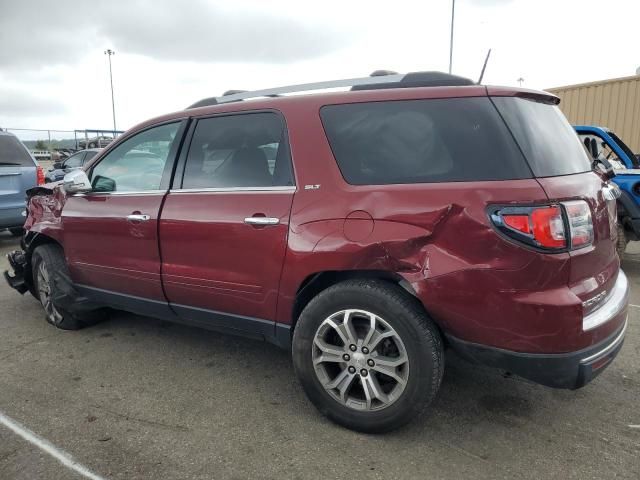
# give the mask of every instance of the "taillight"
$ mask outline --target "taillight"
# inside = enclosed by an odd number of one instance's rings
[[[46,183],[45,179],[45,175],[44,170],[42,166],[37,166],[37,185],[42,185]]]
[[[579,248],[593,244],[594,234],[593,225],[590,208],[586,202],[582,201],[563,202],[567,214],[571,237],[571,244],[572,248]]]
[[[495,208],[491,214],[492,221],[500,231],[508,236],[525,244],[547,251],[561,251],[585,247],[593,243],[593,225],[589,206],[585,201],[579,200],[544,206],[511,206]]]

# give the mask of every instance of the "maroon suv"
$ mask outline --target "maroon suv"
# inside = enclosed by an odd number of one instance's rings
[[[62,329],[75,329],[100,319],[108,307],[266,340],[291,350],[296,373],[311,401],[335,422],[360,431],[386,431],[408,422],[427,406],[438,390],[444,370],[443,350],[448,346],[471,361],[507,370],[547,386],[573,389],[585,385],[610,363],[622,345],[626,327],[628,284],[616,254],[616,190],[601,171],[594,171],[576,135],[556,106],[559,98],[540,91],[479,86],[463,78],[434,73],[413,73],[298,86],[299,90],[352,85],[351,91],[287,96],[290,88],[238,93],[204,100],[183,111],[156,118],[129,130],[85,167],[66,176],[63,184],[31,189],[22,250],[9,255],[14,272],[5,276],[20,293],[29,290],[43,304],[48,322]]]

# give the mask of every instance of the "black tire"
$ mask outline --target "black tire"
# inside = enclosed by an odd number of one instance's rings
[[[15,237],[20,237],[23,235],[24,231],[25,230],[21,227],[16,227],[14,228],[9,228],[9,232]]]
[[[619,224],[617,228],[618,236],[616,247],[617,252],[620,259],[622,261],[627,245],[629,241],[627,237],[626,232],[624,226]]]
[[[335,422],[350,429],[370,433],[386,432],[398,428],[419,416],[434,398],[439,388],[444,370],[444,358],[442,341],[438,329],[428,317],[421,305],[415,298],[397,285],[383,281],[362,279],[344,281],[323,291],[310,301],[301,314],[294,330],[292,354],[295,371],[308,397],[319,411]],[[371,313],[383,320],[398,334],[406,351],[408,372],[404,389],[394,401],[378,410],[358,410],[340,402],[325,389],[317,375],[312,357],[315,336],[324,320],[338,312],[349,309],[360,309]],[[361,386],[365,383],[361,375],[356,375]]]
[[[71,313],[55,303],[56,275],[63,274],[69,276],[68,269],[62,249],[56,244],[46,244],[38,247],[33,251],[31,263],[35,295],[44,307],[47,322],[58,328],[65,330],[77,330],[101,321],[105,316],[104,312],[100,310],[78,313]],[[43,268],[47,278],[43,278],[40,273]]]

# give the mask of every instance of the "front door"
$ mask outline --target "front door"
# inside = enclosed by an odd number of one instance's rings
[[[260,324],[267,328],[269,324],[261,320],[274,321],[278,288],[286,247],[290,210],[295,189],[283,120],[280,115],[272,112],[260,112],[202,118],[197,121],[186,159],[182,183],[172,189],[165,200],[160,223],[163,286],[172,309],[186,320],[248,331]]]
[[[111,150],[93,166],[90,175],[93,191],[86,194],[69,195],[62,212],[64,228],[64,248],[73,281],[81,289],[108,302],[136,311],[129,303],[149,300],[166,303],[160,279],[160,261],[157,232],[159,213],[163,199],[166,194],[171,167],[181,132],[181,122],[173,122],[149,128],[132,136]]]

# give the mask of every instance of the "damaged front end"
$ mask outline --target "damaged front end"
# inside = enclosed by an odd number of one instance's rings
[[[17,250],[7,254],[7,256],[10,266],[13,271],[12,275],[9,271],[4,271],[4,276],[9,285],[10,286],[21,294],[23,294],[30,290],[31,286],[27,279],[25,274],[29,272],[29,268],[27,258],[25,252],[21,250]],[[28,275],[28,276],[30,280],[30,275]]]
[[[24,226],[25,234],[21,242],[22,250],[16,250],[6,255],[10,266],[10,271],[4,271],[4,277],[9,285],[21,294],[29,291],[34,292],[30,261],[31,253],[34,247],[42,242],[38,239],[42,231],[55,230],[60,217],[59,213],[64,202],[64,193],[54,185],[47,185],[31,188],[26,191],[27,199],[27,216]]]

